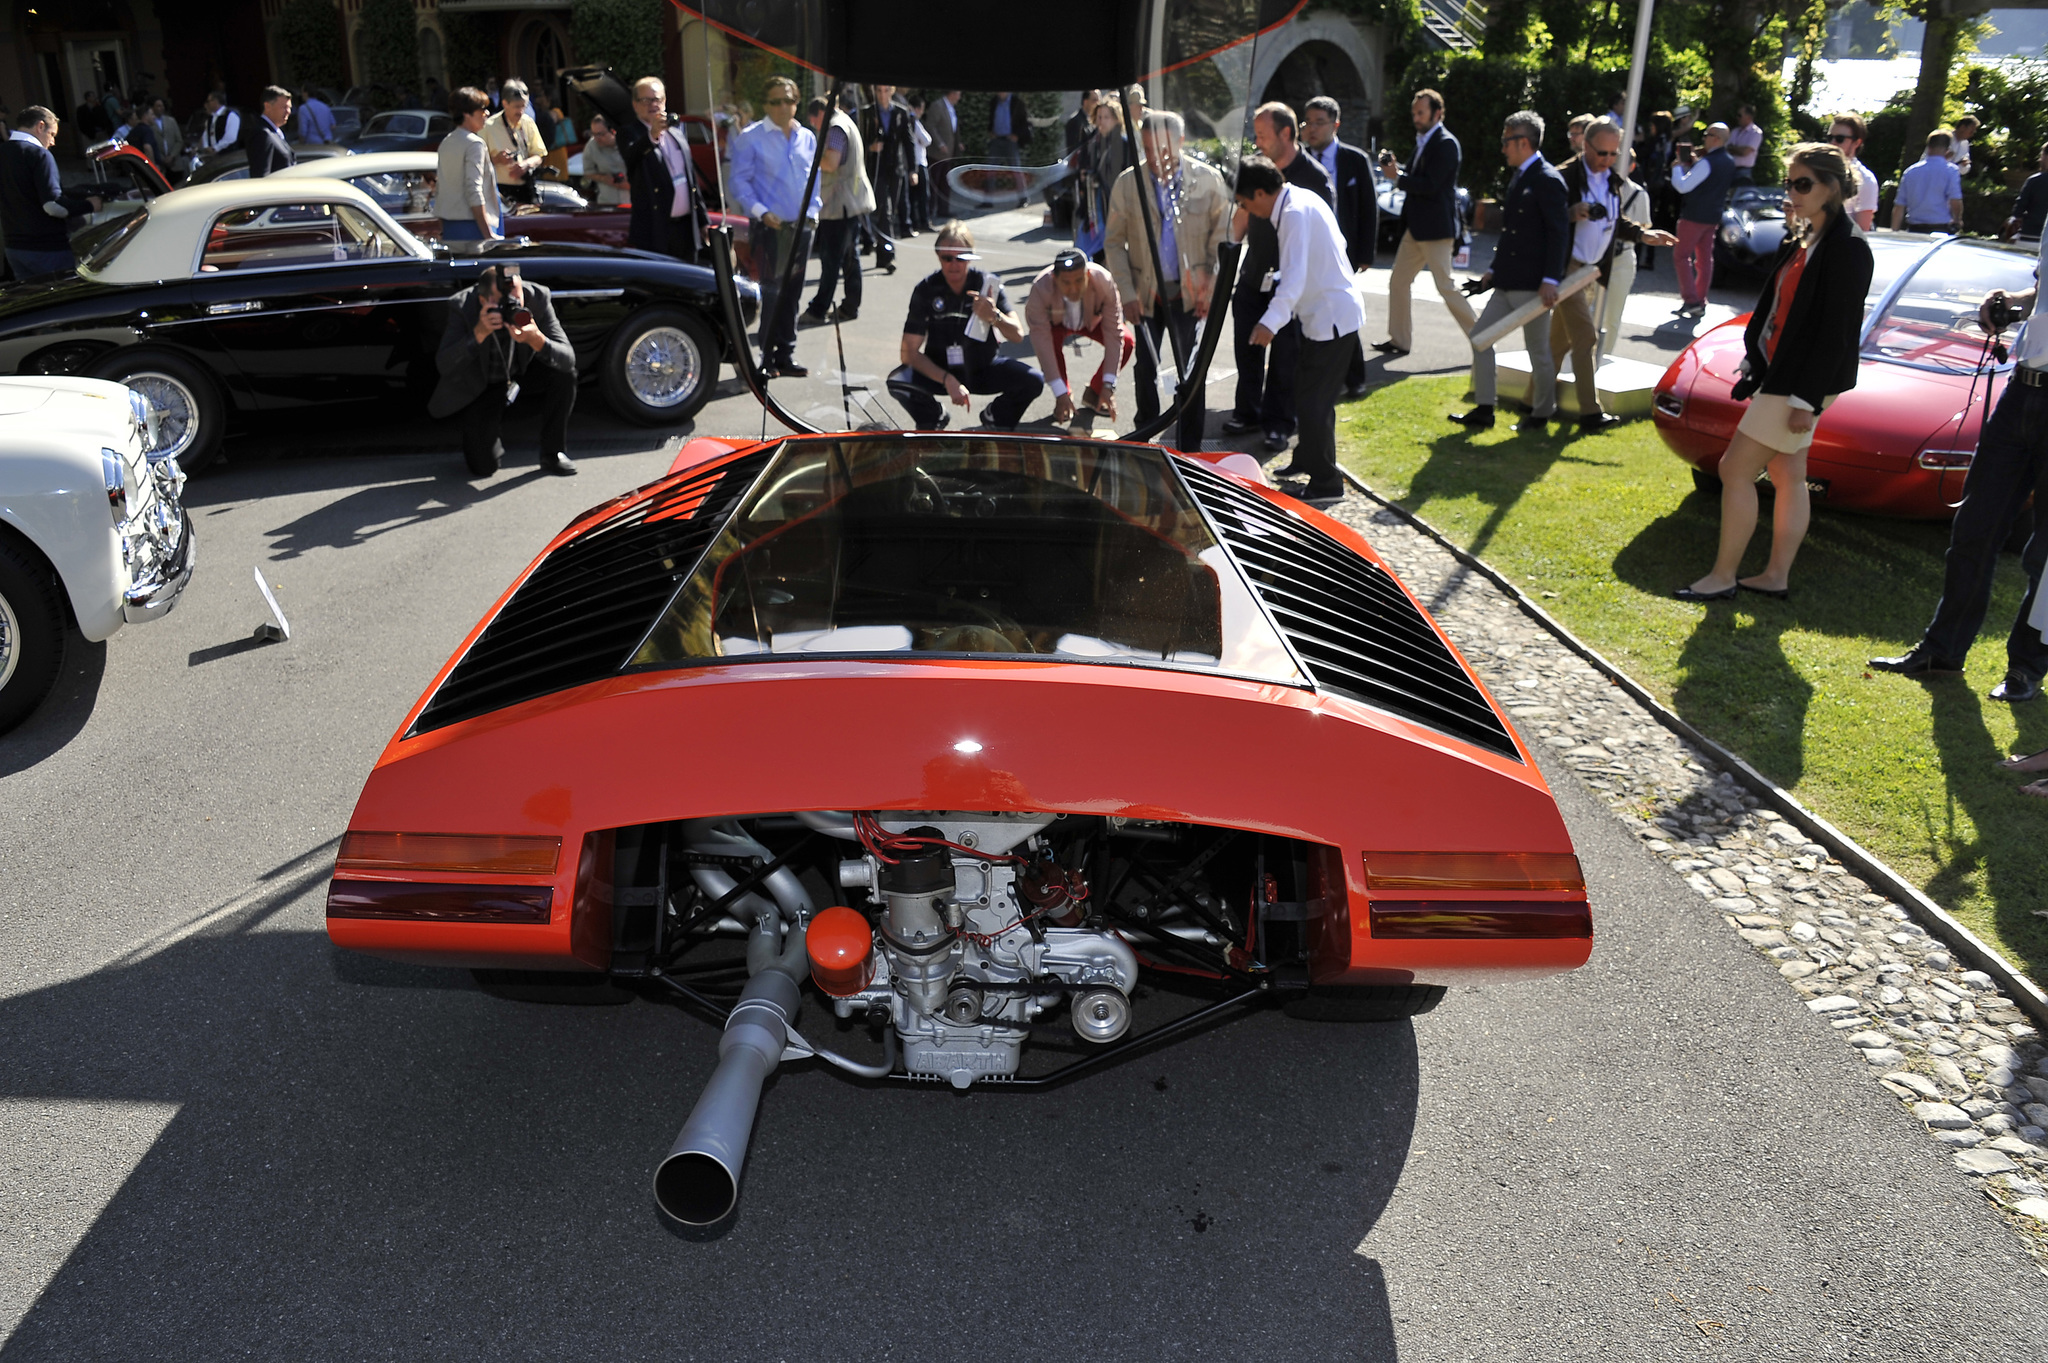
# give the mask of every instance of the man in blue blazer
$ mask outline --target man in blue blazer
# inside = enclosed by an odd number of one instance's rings
[[[1572,233],[1567,186],[1558,170],[1543,160],[1540,150],[1544,129],[1540,115],[1525,109],[1507,117],[1502,134],[1503,158],[1515,171],[1503,203],[1503,229],[1490,266],[1478,283],[1493,292],[1472,330],[1478,331],[1537,298],[1545,310],[1522,326],[1532,377],[1530,414],[1518,424],[1517,430],[1543,429],[1555,411],[1555,366],[1551,354],[1549,309],[1557,305],[1559,285],[1569,266]],[[1496,363],[1492,347],[1475,351],[1473,369],[1474,408],[1450,415],[1451,420],[1474,430],[1495,425]]]
[[[1415,94],[1410,111],[1417,135],[1415,149],[1404,173],[1390,151],[1381,151],[1380,169],[1405,194],[1401,217],[1405,229],[1392,266],[1389,302],[1389,339],[1374,345],[1375,350],[1387,355],[1405,355],[1413,348],[1411,290],[1415,275],[1426,266],[1453,317],[1468,335],[1475,322],[1473,310],[1451,277],[1451,264],[1459,231],[1457,194],[1462,152],[1458,141],[1443,124],[1444,104],[1440,93],[1426,88]]]
[[[1306,104],[1302,124],[1302,145],[1322,165],[1331,178],[1337,218],[1344,235],[1347,260],[1354,273],[1370,268],[1376,258],[1378,227],[1377,187],[1370,158],[1361,148],[1340,141],[1341,108],[1331,96],[1315,96]],[[1359,396],[1365,389],[1365,364],[1361,345],[1349,359],[1345,380],[1346,396]]]
[[[251,122],[247,148],[249,178],[259,178],[295,164],[295,156],[281,129],[290,121],[292,109],[292,95],[287,89],[273,85],[264,88],[261,116]]]

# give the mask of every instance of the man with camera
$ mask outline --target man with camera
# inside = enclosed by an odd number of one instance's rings
[[[566,455],[567,424],[576,396],[577,375],[574,351],[556,314],[547,286],[522,282],[516,266],[495,264],[484,269],[473,287],[455,295],[436,359],[441,379],[427,409],[436,419],[460,414],[465,461],[473,476],[487,477],[497,472],[504,453],[500,435],[506,410],[525,392],[538,401],[540,413],[539,467],[546,473],[569,477],[578,471]]]
[[[1717,121],[1706,128],[1704,135],[1705,153],[1698,153],[1691,141],[1680,141],[1674,146],[1673,186],[1681,197],[1674,262],[1681,292],[1680,316],[1703,317],[1712,280],[1714,242],[1738,169],[1726,147],[1730,128]]]
[[[1991,699],[2017,704],[2038,698],[2048,666],[2048,649],[2039,627],[2028,624],[2048,556],[2048,515],[2043,515],[2039,493],[2048,456],[2048,328],[2028,325],[2014,347],[2015,366],[2005,390],[1981,432],[1978,447],[1965,478],[1962,501],[1952,524],[1941,599],[1921,641],[1903,655],[1870,659],[1872,668],[1915,677],[1960,673],[1988,609],[1998,555],[2033,492],[2032,531],[2021,556],[2028,586],[2007,641],[2008,670],[1989,694]],[[2033,310],[2039,291],[2038,287],[2013,296],[1994,290],[1980,306],[1979,322],[1988,333],[2000,332]]]

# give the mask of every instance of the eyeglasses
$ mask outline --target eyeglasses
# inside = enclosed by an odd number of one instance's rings
[[[942,263],[965,263],[968,254],[964,252],[954,252],[942,250],[935,252]]]
[[[1796,194],[1804,195],[1813,191],[1819,182],[1813,176],[1801,176],[1788,179],[1785,183],[1787,189]]]
[[[1605,159],[1610,159],[1619,155],[1618,149],[1603,150],[1588,146],[1584,155]]]
[[[1828,141],[1837,145],[1849,143],[1858,140],[1851,134],[1829,134]]]
[[[1529,141],[1526,135],[1518,134],[1504,134],[1500,141],[1503,146],[1518,142],[1525,142]]]

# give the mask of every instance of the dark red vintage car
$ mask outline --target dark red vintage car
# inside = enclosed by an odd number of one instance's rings
[[[2034,287],[2035,251],[1971,238],[1938,238],[1879,231],[1869,234],[1876,268],[1866,305],[1858,386],[1838,398],[1819,420],[1808,460],[1808,478],[1816,503],[1904,518],[1937,519],[1951,517],[1984,420],[2011,367],[1997,362],[1977,321],[1979,303],[1993,290],[2016,292]],[[1746,406],[1730,396],[1742,362],[1744,315],[1710,331],[1677,356],[1658,385],[1653,416],[1658,430],[1703,485],[1719,486],[1714,473]]]

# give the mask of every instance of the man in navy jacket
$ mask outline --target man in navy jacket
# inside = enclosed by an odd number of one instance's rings
[[[1518,430],[1542,429],[1555,411],[1555,367],[1551,355],[1549,310],[1558,302],[1558,288],[1567,271],[1572,235],[1567,187],[1559,171],[1544,160],[1540,151],[1544,128],[1541,117],[1525,109],[1507,117],[1502,136],[1503,159],[1516,170],[1503,202],[1503,230],[1489,269],[1479,282],[1493,291],[1473,330],[1481,329],[1537,298],[1546,310],[1522,326],[1532,378],[1531,413],[1518,424]],[[1473,370],[1474,409],[1450,415],[1450,419],[1471,429],[1488,429],[1495,423],[1496,366],[1493,348],[1475,351]]]
[[[295,156],[281,129],[291,120],[292,97],[289,91],[275,85],[264,87],[262,114],[251,126],[248,145],[249,178],[258,178],[295,164]]]
[[[1413,346],[1410,290],[1415,276],[1426,265],[1453,317],[1468,335],[1475,322],[1473,310],[1452,279],[1451,263],[1459,228],[1456,194],[1461,162],[1461,145],[1443,124],[1444,105],[1441,94],[1427,88],[1416,93],[1410,110],[1418,138],[1406,172],[1402,172],[1391,152],[1381,151],[1381,172],[1394,181],[1405,197],[1400,215],[1405,229],[1391,270],[1389,306],[1389,339],[1372,347],[1383,354],[1406,355]]]

